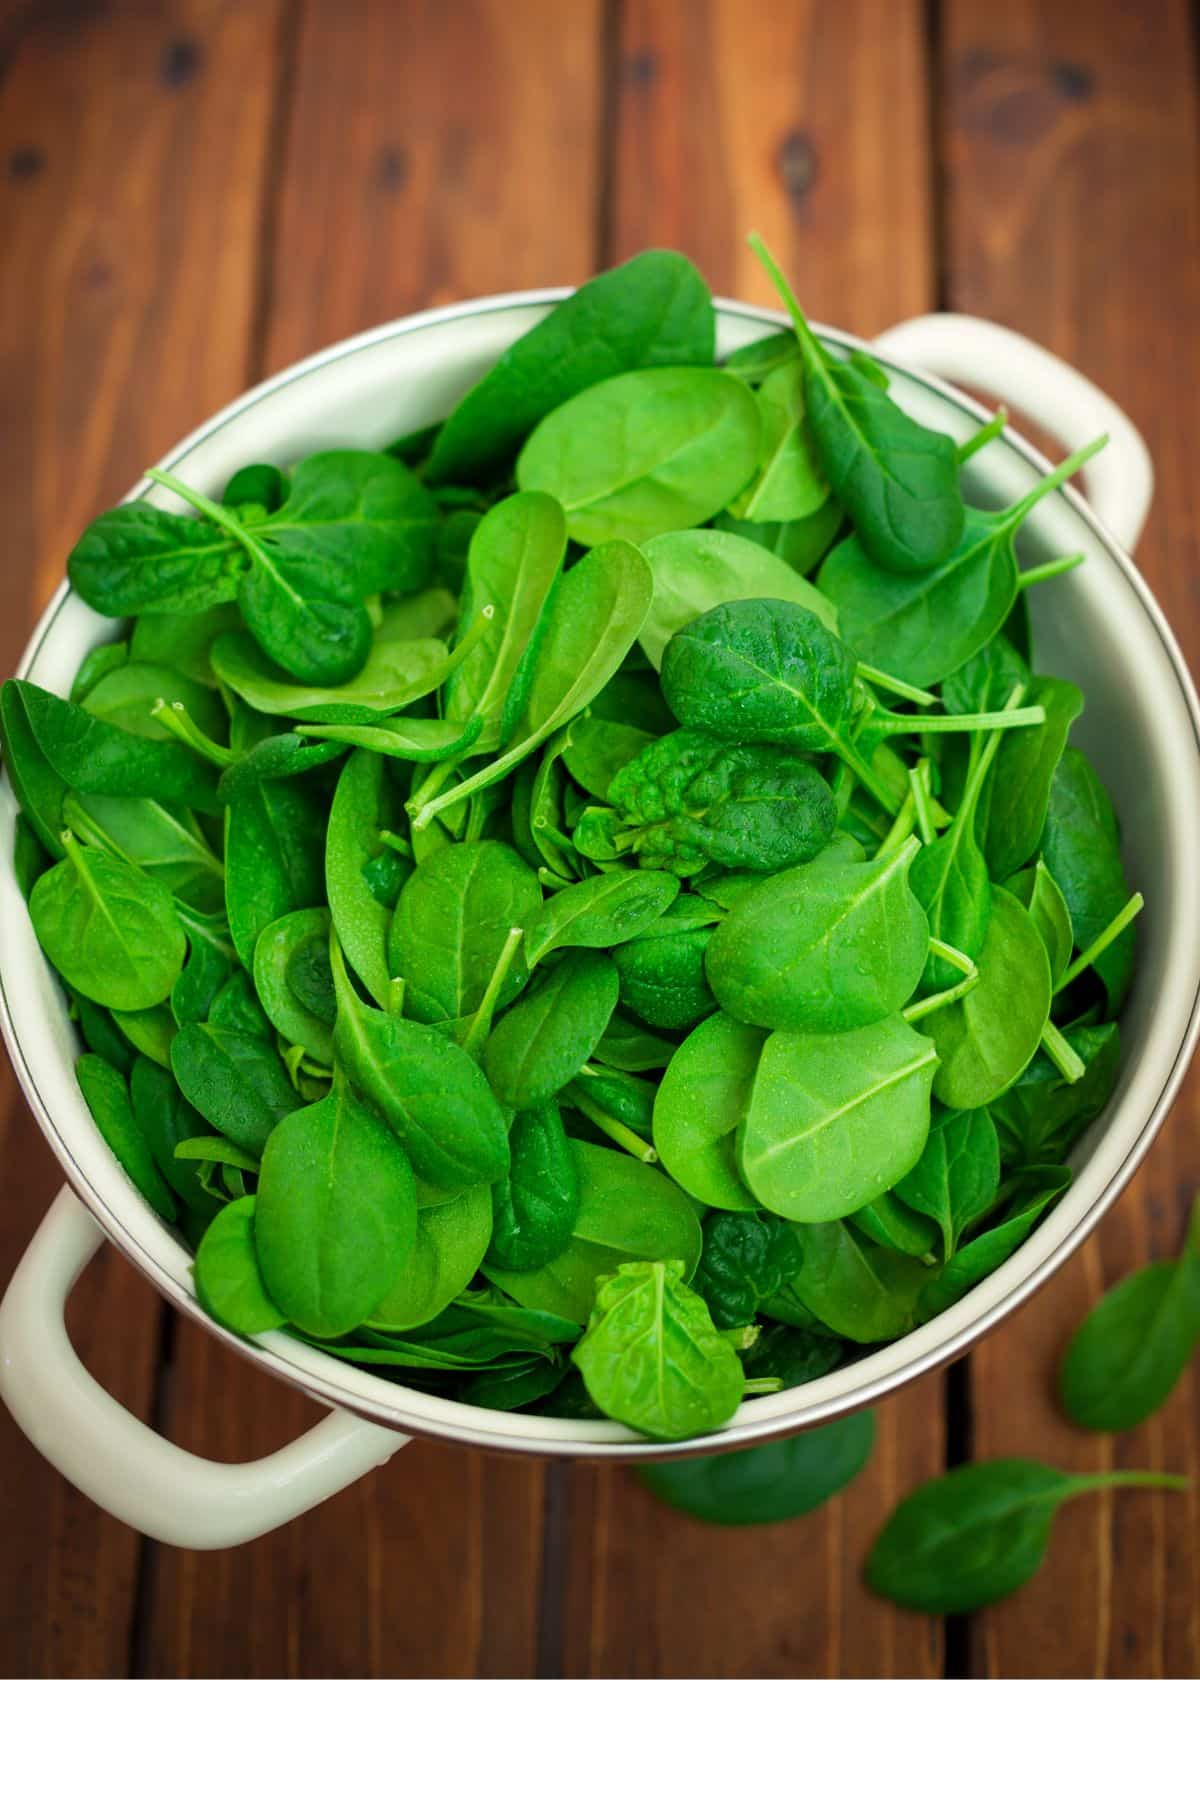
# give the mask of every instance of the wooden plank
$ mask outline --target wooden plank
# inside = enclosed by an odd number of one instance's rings
[[[256,237],[265,133],[262,93],[278,20],[276,0],[159,0],[134,8],[25,7],[20,22],[6,10],[0,150],[0,314],[8,429],[0,440],[0,508],[5,546],[0,666],[13,667],[34,617],[60,577],[66,552],[91,513],[113,502],[154,456],[242,387],[254,298],[249,251]],[[41,1461],[4,1414],[0,1425],[0,1673],[10,1676],[114,1676],[126,1672],[139,1539],[86,1502]],[[70,1311],[74,1336],[94,1374],[124,1403],[145,1417],[152,1403],[161,1310],[148,1285],[115,1253],[107,1253],[86,1277]],[[0,1230],[0,1285],[5,1284],[59,1180],[56,1170],[6,1064],[0,1084],[0,1160],[7,1176]]]
[[[830,8],[795,0],[755,9],[730,0],[626,0],[621,9],[616,92],[618,129],[611,204],[614,259],[652,242],[669,243],[696,257],[717,291],[765,301],[773,294],[743,239],[756,226],[770,242],[814,317],[867,333],[930,306],[934,298],[921,7],[909,0],[889,8],[889,30],[881,34],[871,0]],[[941,1383],[935,1377],[880,1410],[878,1443],[870,1467],[847,1494],[810,1519],[746,1533],[698,1526],[657,1505],[627,1472],[580,1467],[573,1472],[566,1625],[568,1674],[603,1677],[930,1676],[942,1670],[942,1630],[872,1600],[858,1580],[858,1566],[879,1523],[904,1491],[941,1469],[943,1456]]]
[[[598,162],[600,16],[592,0],[572,8],[568,25],[552,0],[532,0],[515,13],[499,2],[394,8],[313,2],[302,9],[270,274],[264,366],[274,369],[345,334],[416,308],[478,293],[581,279],[591,268]],[[541,1465],[492,1459],[424,1443],[285,1532],[225,1555],[158,1552],[147,1649],[148,1672],[176,1675],[530,1676],[536,1668],[544,1482]],[[261,1453],[312,1421],[316,1411],[228,1354],[200,1331],[181,1329],[171,1430],[202,1453],[239,1459]]]
[[[948,304],[1012,324],[1079,366],[1126,406],[1147,437],[1158,471],[1158,493],[1138,559],[1195,665],[1200,648],[1200,619],[1192,602],[1200,580],[1200,544],[1192,488],[1200,434],[1195,398],[1200,372],[1195,322],[1200,304],[1200,167],[1193,34],[1185,0],[1163,0],[1151,20],[1114,0],[1057,9],[1019,0],[998,9],[979,0],[948,0],[943,12],[942,115],[945,127]],[[1194,1676],[1200,1669],[1200,1532],[1195,1493],[1186,1499],[1132,1495],[1079,1506],[1060,1527],[1045,1576],[980,1618],[973,1629],[974,1667],[990,1676]],[[1073,1467],[1200,1467],[1200,1376],[1191,1373],[1159,1418],[1117,1442],[1071,1430],[1054,1409],[1050,1378],[1067,1333],[1103,1288],[1153,1255],[1174,1254],[1199,1172],[1200,1078],[1193,1074],[1147,1163],[1099,1234],[1018,1319],[989,1339],[972,1361],[976,1453],[1037,1455]]]

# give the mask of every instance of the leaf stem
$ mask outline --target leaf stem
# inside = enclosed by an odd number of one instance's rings
[[[978,975],[978,967],[972,959],[956,947],[940,939],[931,937],[929,944],[929,953],[948,963],[966,977]]]
[[[1144,899],[1140,891],[1133,895],[1121,910],[1092,943],[1074,960],[1056,983],[1053,991],[1055,995],[1062,991],[1098,959],[1111,944],[1133,921],[1143,909]]]
[[[1061,487],[1082,467],[1109,443],[1108,433],[1103,433],[1070,455],[1046,475],[1026,494],[1000,513],[1000,517],[1017,524],[1022,522],[1042,498]]]
[[[915,803],[917,827],[922,840],[927,845],[935,841],[936,833],[929,802],[931,797],[929,782],[931,765],[928,758],[921,758],[909,772],[909,779]]]
[[[1083,563],[1085,559],[1083,552],[1079,552],[1050,561],[1021,572],[1018,578],[1017,587],[1021,591],[1074,569]]]
[[[1000,407],[992,418],[964,442],[956,447],[956,457],[960,466],[965,463],[987,444],[1002,434],[1008,423],[1008,415],[1005,407]]]
[[[870,730],[886,728],[887,734],[909,733],[922,735],[956,732],[988,732],[1045,723],[1045,709],[1040,704],[1008,711],[993,711],[974,714],[926,716],[894,714],[880,710],[870,720]]]
[[[222,769],[228,769],[239,760],[237,753],[207,736],[191,718],[183,702],[168,702],[162,697],[157,697],[151,708],[151,714],[170,734],[211,763]]]
[[[979,972],[976,968],[973,974],[966,976],[960,983],[913,1003],[902,1010],[902,1017],[911,1024],[964,998],[979,982]]]
[[[621,1147],[645,1164],[656,1164],[659,1160],[657,1151],[629,1128],[582,1096],[576,1087],[571,1093],[569,1104],[580,1112]]]
[[[1189,1476],[1152,1471],[1121,1470],[1110,1470],[1073,1478],[1073,1492],[1081,1493],[1098,1489],[1124,1487],[1150,1487],[1182,1492],[1189,1491],[1192,1484]]]
[[[396,976],[389,979],[386,994],[386,1010],[389,1016],[398,1018],[403,1016],[403,1012],[406,990],[406,981],[404,977]]]
[[[910,789],[894,820],[890,830],[884,838],[876,852],[873,860],[886,860],[910,836],[916,816],[916,803],[914,795]]]
[[[472,1054],[490,1031],[502,987],[524,935],[522,927],[511,927],[503,944],[479,1005],[462,1040],[462,1048]]]
[[[911,685],[903,680],[864,662],[858,662],[857,671],[860,678],[874,686],[920,706],[928,706],[936,704],[937,697],[930,691]]]
[[[1067,1082],[1074,1085],[1086,1072],[1086,1066],[1055,1024],[1048,1019],[1042,1032],[1040,1042],[1041,1047]]]

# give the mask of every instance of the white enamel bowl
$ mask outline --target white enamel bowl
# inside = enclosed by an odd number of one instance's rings
[[[1021,338],[976,320],[941,315],[901,325],[872,347],[892,374],[896,398],[916,416],[962,440],[976,429],[983,412],[937,375],[1000,394],[1073,445],[1107,428],[1113,444],[1087,476],[1093,511],[1072,493],[1047,498],[1027,530],[1023,548],[1040,556],[1086,551],[1083,568],[1033,593],[1040,666],[1076,679],[1089,701],[1077,734],[1114,794],[1124,828],[1128,872],[1146,894],[1138,977],[1123,1021],[1124,1067],[1113,1103],[1076,1152],[1077,1181],[1019,1252],[968,1296],[928,1325],[803,1388],[749,1401],[717,1438],[653,1447],[617,1425],[490,1412],[408,1390],[275,1333],[249,1344],[222,1330],[196,1305],[186,1250],[136,1193],[93,1125],[71,1073],[77,1044],[53,976],[40,954],[12,873],[13,793],[0,785],[0,1023],[22,1086],[66,1176],[0,1308],[0,1394],[29,1438],[70,1480],[113,1514],[162,1541],[203,1548],[243,1541],[294,1517],[388,1458],[415,1433],[497,1451],[639,1461],[782,1436],[863,1406],[958,1355],[1029,1296],[1097,1224],[1145,1152],[1177,1088],[1197,1034],[1200,956],[1192,899],[1200,889],[1200,711],[1183,659],[1160,610],[1128,558],[1150,500],[1152,476],[1145,448],[1128,420],[1083,377]],[[287,463],[319,448],[355,443],[373,447],[443,416],[457,396],[562,295],[554,291],[505,296],[419,315],[354,338],[284,372],[226,409],[162,460],[201,490],[217,491],[235,467],[259,460]],[[241,1466],[213,1464],[177,1449],[124,1411],[87,1375],[66,1338],[62,1311],[73,1282],[107,1235],[167,1298],[243,1355],[334,1409],[328,1419],[277,1455]],[[114,633],[63,585],[52,598],[22,660],[20,674],[63,694],[85,652]],[[1026,489],[1047,464],[1011,431],[969,465],[974,497],[999,505]],[[726,353],[780,320],[757,308],[719,305],[720,350]]]

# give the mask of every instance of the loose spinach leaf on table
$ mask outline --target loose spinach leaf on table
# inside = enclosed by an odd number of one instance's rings
[[[1056,1512],[1065,1501],[1090,1492],[1125,1487],[1186,1489],[1186,1477],[1121,1470],[1069,1476],[1032,1460],[1011,1458],[958,1468],[916,1489],[897,1508],[875,1542],[865,1565],[865,1577],[872,1590],[904,1607],[936,1615],[968,1612],[1001,1599],[1034,1576],[1043,1562]]]
[[[854,1480],[869,1459],[875,1436],[874,1414],[861,1411],[786,1440],[712,1456],[646,1465],[638,1470],[640,1478],[659,1500],[705,1523],[723,1526],[769,1525],[814,1512]]]
[[[1121,1432],[1133,1429],[1159,1409],[1172,1390],[1200,1343],[1200,1204],[1194,1204],[1183,1249],[1177,1260],[1154,1262],[1128,1276],[1105,1294],[1072,1335],[1059,1370],[1058,1385],[1062,1407],[1072,1422],[1094,1430]]]

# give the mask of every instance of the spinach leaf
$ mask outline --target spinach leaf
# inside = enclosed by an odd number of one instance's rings
[[[100,679],[80,702],[87,713],[134,735],[162,741],[172,735],[154,711],[157,700],[184,707],[199,730],[213,739],[223,739],[227,728],[227,714],[217,694],[174,669],[149,662],[127,662]]]
[[[260,933],[282,915],[318,906],[324,901],[323,862],[325,847],[325,817],[317,795],[299,782],[278,781],[246,788],[232,796],[227,807],[225,829],[225,900],[230,934],[240,960],[248,970],[253,969],[255,949]]]
[[[707,1304],[714,1323],[723,1330],[751,1324],[764,1303],[796,1276],[803,1261],[802,1243],[791,1226],[779,1218],[723,1212],[708,1216],[703,1225],[704,1246],[693,1284]]]
[[[575,395],[627,369],[712,363],[715,321],[708,288],[692,263],[674,251],[650,250],[592,279],[555,307],[538,325],[515,341],[461,401],[438,431],[426,472],[430,481],[467,480],[509,462],[538,421]]]
[[[977,959],[978,981],[962,998],[921,1020],[920,1028],[936,1046],[938,1066],[933,1086],[935,1097],[948,1107],[971,1109],[990,1104],[1019,1077],[1036,1053],[1050,1010],[1050,974],[1048,958],[1038,929],[1017,899],[1005,889],[993,887],[988,931]]]
[[[167,889],[126,861],[100,849],[82,847],[69,832],[62,839],[67,856],[40,876],[29,898],[30,916],[42,950],[67,982],[97,1004],[128,1011],[154,1006],[168,997],[184,963],[187,942]]]
[[[874,1414],[861,1411],[785,1440],[719,1455],[646,1465],[638,1470],[640,1478],[660,1501],[709,1525],[728,1526],[769,1525],[814,1512],[854,1480],[869,1459],[875,1436]]]
[[[90,1113],[103,1138],[130,1180],[158,1215],[170,1223],[178,1216],[175,1198],[156,1165],[150,1146],[133,1110],[124,1075],[100,1056],[88,1053],[79,1058],[75,1066],[76,1078]]]
[[[1052,677],[1034,677],[1024,697],[1028,703],[1040,705],[1046,714],[1044,724],[1006,733],[998,751],[980,816],[986,820],[982,846],[993,881],[1004,882],[1034,858],[1045,827],[1052,781],[1065,747],[1070,727],[1083,710],[1083,695],[1072,683]]]
[[[757,386],[769,375],[780,368],[795,367],[799,362],[799,348],[794,333],[789,330],[775,330],[734,351],[726,358],[723,366],[752,386]]]
[[[111,672],[122,667],[129,657],[130,645],[125,639],[112,643],[102,644],[87,653],[75,674],[67,697],[72,703],[81,705],[96,686]]]
[[[1028,1166],[1001,1189],[1000,1200],[1007,1203],[1001,1216],[982,1233],[966,1242],[927,1286],[920,1297],[919,1317],[922,1322],[937,1315],[962,1297],[981,1280],[996,1270],[1027,1238],[1046,1210],[1070,1186],[1071,1172],[1063,1166]]]
[[[209,1204],[195,1168],[176,1156],[178,1145],[203,1131],[203,1121],[182,1095],[170,1071],[143,1056],[137,1056],[129,1075],[129,1091],[134,1117],[148,1145],[159,1174],[169,1187],[192,1211],[208,1216]]]
[[[329,814],[325,850],[325,886],[334,928],[352,967],[378,1005],[387,1005],[390,976],[387,947],[392,915],[391,907],[377,899],[365,870],[380,848],[380,830],[393,828],[400,813],[399,802],[393,802],[389,775],[383,758],[362,750],[353,753],[341,772]]]
[[[1132,895],[1122,870],[1117,825],[1110,799],[1094,770],[1081,751],[1068,747],[1054,771],[1040,853],[1068,904],[1076,946],[1090,945]],[[1128,930],[1107,948],[1094,967],[1106,990],[1110,1015],[1119,1009],[1133,975],[1135,934]]]
[[[607,798],[609,788],[615,776],[654,742],[654,736],[634,725],[586,714],[567,728],[562,748],[562,762],[567,772],[580,788],[602,800]]]
[[[9,680],[0,685],[0,753],[24,819],[48,856],[56,861],[62,856],[63,804],[69,785],[56,771],[40,748],[27,711],[25,690],[16,680]]]
[[[896,1192],[902,1203],[935,1222],[941,1232],[943,1261],[950,1262],[961,1239],[999,1202],[1000,1156],[996,1127],[986,1110],[954,1111],[938,1108],[935,1112],[927,1142],[918,1162],[896,1185]]]
[[[524,943],[526,960],[531,970],[551,952],[568,947],[608,948],[635,937],[668,908],[679,892],[679,881],[672,874],[622,869],[582,880],[547,898],[527,920]]]
[[[1050,964],[1052,983],[1057,986],[1070,964],[1073,945],[1072,925],[1064,896],[1040,857],[1035,865],[1019,871],[1004,883],[1029,913],[1043,941]]]
[[[1123,1432],[1133,1429],[1162,1407],[1200,1343],[1200,1204],[1195,1203],[1185,1244],[1178,1260],[1154,1262],[1130,1275],[1105,1294],[1073,1334],[1059,1370],[1059,1393],[1064,1411],[1074,1423],[1096,1431]]]
[[[618,1010],[612,1016],[596,1049],[595,1059],[610,1067],[636,1073],[665,1067],[674,1051],[673,1043],[647,1030],[635,1020],[626,1017]]]
[[[225,1205],[210,1222],[197,1250],[193,1272],[198,1299],[211,1316],[229,1329],[249,1337],[285,1325],[287,1316],[281,1312],[266,1290],[256,1250],[256,1203],[252,1195]]]
[[[541,1106],[561,1091],[593,1054],[616,1005],[619,982],[612,960],[592,950],[573,950],[565,953],[543,980],[506,1013],[488,1039],[483,1059],[488,1079],[501,1105],[515,1109]]]
[[[768,597],[795,603],[814,613],[831,631],[836,629],[836,611],[823,594],[772,551],[728,529],[696,529],[659,534],[645,545],[645,554],[652,570],[654,586],[653,601],[639,640],[653,668],[660,668],[668,641],[676,632],[716,606],[735,601]]]
[[[214,688],[218,685],[210,660],[211,646],[218,636],[236,630],[241,622],[236,604],[225,602],[188,615],[144,613],[137,617],[127,647],[130,660],[169,666],[197,683]]]
[[[743,1355],[743,1363],[748,1379],[778,1380],[784,1390],[818,1379],[840,1365],[845,1358],[846,1345],[843,1340],[820,1329],[797,1329],[789,1325],[769,1323],[762,1328],[756,1341]]]
[[[754,397],[742,382],[718,369],[659,368],[629,371],[592,386],[561,405],[534,429],[517,459],[517,486],[551,494],[562,506],[571,538],[588,546],[623,538],[638,544],[661,533],[699,526],[738,495],[755,473],[763,428]]]
[[[421,864],[403,886],[391,925],[388,956],[391,975],[405,980],[405,1012],[419,1022],[430,1024],[459,1019],[478,1010],[510,929],[539,907],[541,891],[535,875],[512,847],[487,839],[475,843],[447,845]],[[497,1008],[507,1006],[520,992],[529,976],[516,960],[510,966],[496,997]]]
[[[615,541],[592,551],[562,576],[552,592],[536,651],[533,672],[520,715],[513,722],[507,750],[454,788],[438,794],[414,809],[414,828],[424,829],[431,819],[476,791],[499,781],[562,725],[579,713],[615,674],[642,628],[652,597],[652,577],[644,556],[631,545]]]
[[[222,774],[218,784],[218,797],[225,803],[242,788],[307,773],[313,769],[338,760],[345,752],[335,727],[329,733],[335,741],[315,742],[294,732],[283,732],[266,737],[235,760]],[[324,736],[324,731],[311,727],[315,736]]]
[[[736,905],[712,936],[705,962],[709,982],[724,1011],[749,1025],[800,1032],[840,1032],[874,1024],[897,1012],[916,987],[929,949],[929,925],[910,884],[910,872],[921,845],[911,836],[894,856],[866,863],[848,862],[837,848],[764,881]]]
[[[757,1203],[740,1176],[734,1136],[746,1117],[765,1033],[719,1012],[695,1028],[671,1058],[658,1089],[653,1116],[653,1140],[666,1169],[681,1186],[703,1204],[739,1214],[756,1210]]]
[[[1119,1031],[1115,1022],[1103,1025],[1068,1027],[1063,1034],[1070,1049],[1085,1066],[1084,1076],[1069,1083],[1048,1056],[1040,1050],[1019,1078],[991,1103],[989,1110],[998,1128],[1003,1159],[1007,1162],[1062,1162],[1079,1136],[1107,1105],[1116,1085],[1120,1056]]]
[[[199,1114],[238,1147],[260,1156],[274,1127],[301,1104],[274,1045],[256,1033],[211,1022],[182,1025],[171,1045],[171,1069],[184,1097]]]
[[[768,372],[758,389],[758,401],[764,429],[758,469],[748,486],[729,507],[735,515],[757,522],[782,522],[813,515],[830,495],[830,484],[823,471],[805,416],[805,395],[800,359]]]
[[[918,1258],[905,1256],[871,1242],[857,1232],[852,1221],[840,1220],[795,1226],[803,1254],[801,1269],[788,1285],[763,1304],[768,1315],[801,1325],[814,1321],[852,1342],[866,1344],[896,1339],[914,1327],[919,1296],[930,1280],[931,1270]]]
[[[412,763],[436,763],[454,761],[475,745],[482,728],[482,720],[472,719],[461,725],[446,719],[406,717],[389,719],[383,725],[300,725],[299,730],[300,742],[310,739],[320,740],[331,746],[349,745]]]
[[[535,661],[537,639],[548,598],[561,569],[567,538],[566,520],[559,502],[546,494],[535,492],[514,494],[488,511],[472,537],[468,554],[468,575],[459,629],[463,635],[490,605],[494,621],[487,635],[449,679],[445,693],[444,717],[460,723],[477,718],[484,723],[476,745],[476,754],[489,754],[502,747],[522,709]]]
[[[325,907],[314,907],[282,915],[259,934],[254,949],[253,974],[255,989],[267,1018],[288,1044],[299,1045],[317,1062],[327,1066],[332,1063],[332,1028],[336,1012],[328,953],[330,914]]]
[[[355,676],[338,683],[290,681],[281,677],[266,655],[244,631],[217,637],[212,649],[212,664],[222,683],[259,712],[272,717],[282,716],[308,724],[345,725],[384,725],[389,716],[440,687],[454,666],[441,639],[376,641]],[[397,721],[394,728],[403,729],[403,721]]]
[[[690,1030],[718,1008],[705,973],[705,955],[712,932],[712,910],[697,894],[681,894],[666,912],[636,938],[614,948],[613,958],[619,973],[621,998],[629,1010],[648,1023],[671,1031]]]
[[[910,418],[856,365],[836,361],[817,343],[788,285],[760,239],[752,235],[750,242],[792,316],[804,367],[804,394],[808,423],[826,476],[875,562],[886,570],[911,571],[932,568],[951,554],[963,531],[964,509],[959,490],[956,448],[950,437],[930,431]]]
[[[811,1222],[835,1220],[880,1197],[914,1167],[924,1147],[930,1124],[930,1092],[938,1059],[934,1046],[897,1015],[860,1028],[832,1034],[771,1032],[762,1050],[745,1121],[738,1132],[742,1178],[761,1204],[789,1219]]]
[[[314,1337],[339,1337],[368,1318],[388,1293],[415,1246],[417,1210],[410,1162],[392,1133],[338,1084],[329,1096],[279,1122],[263,1149],[254,1222],[254,1237],[264,1282],[272,1299],[289,1320]]]
[[[801,756],[782,746],[729,744],[700,731],[682,729],[655,740],[613,778],[607,796],[620,817],[614,841],[623,854],[635,854],[644,868],[665,868],[682,877],[699,874],[710,862],[767,872],[810,860],[831,838],[836,820],[833,796],[819,772]]]
[[[714,529],[731,533],[770,552],[801,576],[810,577],[837,537],[845,521],[844,509],[832,494],[817,511],[805,517],[783,522],[761,523],[737,518],[728,512],[719,514],[714,522]],[[822,595],[823,607],[812,606],[819,616],[830,615],[826,622],[834,624],[836,614]]]
[[[557,1104],[553,1102],[517,1113],[510,1132],[510,1169],[493,1187],[493,1228],[486,1256],[492,1267],[519,1271],[540,1269],[567,1249],[579,1210],[579,1185],[572,1151]]]
[[[96,612],[108,617],[125,617],[147,612],[179,614],[206,612],[215,605],[237,599],[243,559],[228,537],[209,520],[165,512],[141,499],[101,514],[88,526],[67,559],[67,574],[73,588]]]
[[[181,901],[205,913],[215,913],[222,908],[224,868],[194,816],[185,809],[147,798],[96,795],[80,796],[69,790],[63,799],[63,822],[82,844],[106,851],[132,864],[164,886]]]
[[[736,1352],[714,1326],[703,1300],[684,1284],[682,1263],[662,1261],[625,1264],[597,1289],[595,1306],[584,1337],[571,1353],[592,1398],[606,1415],[658,1439],[678,1440],[716,1429],[737,1411],[746,1381]]]
[[[899,1505],[876,1540],[864,1569],[869,1587],[902,1607],[937,1615],[971,1611],[1005,1597],[1036,1574],[1044,1559],[1055,1514],[1062,1503],[1084,1493],[1122,1487],[1146,1487],[1185,1490],[1186,1477],[1122,1470],[1068,1476],[1032,1460],[1010,1458],[961,1467],[921,1486]]]
[[[479,1067],[463,1049],[432,1027],[372,1009],[357,997],[347,973],[336,937],[330,950],[338,1003],[334,1045],[336,1059],[356,1089],[376,1109],[404,1145],[418,1178],[450,1192],[498,1179],[508,1167],[509,1152],[504,1118]]]
[[[212,773],[192,751],[177,743],[145,739],[94,717],[84,710],[28,682],[15,680],[5,684],[5,759],[14,736],[17,740],[16,763],[29,765],[25,750],[35,749],[50,767],[58,781],[85,794],[149,797],[211,813],[219,810]],[[35,768],[13,782],[24,810],[49,822],[53,819],[53,792]]]
[[[592,1309],[598,1280],[614,1275],[621,1265],[637,1259],[671,1260],[682,1264],[685,1280],[694,1273],[702,1248],[701,1226],[695,1206],[673,1182],[633,1157],[612,1149],[572,1140],[580,1204],[568,1247],[539,1270],[515,1272],[488,1263],[483,1271],[495,1286],[524,1306],[540,1308],[585,1326]]]
[[[418,1183],[416,1237],[413,1249],[387,1293],[376,1306],[370,1323],[381,1331],[414,1330],[438,1316],[467,1286],[478,1270],[488,1246],[492,1225],[492,1203],[487,1185],[472,1187],[448,1199],[438,1194],[436,1199]]]

